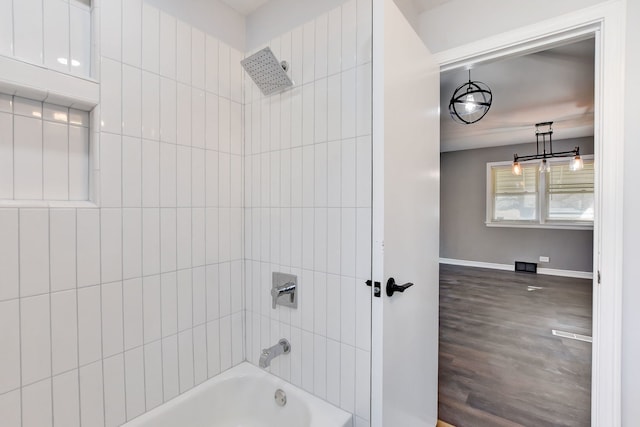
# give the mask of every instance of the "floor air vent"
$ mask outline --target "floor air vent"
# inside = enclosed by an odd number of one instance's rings
[[[515,271],[518,272],[537,273],[537,264],[535,263],[524,262],[520,261],[516,261],[515,264]]]

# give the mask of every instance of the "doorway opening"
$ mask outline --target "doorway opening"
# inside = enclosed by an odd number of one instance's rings
[[[550,159],[550,172],[539,170],[539,159],[523,164],[527,172],[518,176],[510,174],[512,156],[536,154],[535,123],[553,121],[554,152],[564,152],[579,146],[585,161],[598,167],[599,157],[594,148],[597,105],[596,40],[594,31],[504,56],[474,60],[441,71],[441,161],[439,418],[458,427],[515,423],[526,425],[589,425],[591,418],[593,275],[597,244],[593,226],[599,222],[596,201],[600,199],[592,168],[590,183],[588,173],[568,174],[571,159]],[[462,125],[451,120],[447,111],[450,95],[467,77],[467,69],[472,69],[473,79],[487,84],[493,91],[492,110],[476,124]],[[513,263],[521,261],[537,264],[539,274],[515,273]],[[558,196],[558,183],[565,190]]]

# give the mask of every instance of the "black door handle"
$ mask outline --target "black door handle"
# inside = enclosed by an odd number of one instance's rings
[[[395,283],[395,279],[392,277],[388,279],[386,287],[386,293],[389,297],[393,296],[394,292],[403,292],[408,288],[414,285],[413,283],[409,282],[403,285],[398,285]]]

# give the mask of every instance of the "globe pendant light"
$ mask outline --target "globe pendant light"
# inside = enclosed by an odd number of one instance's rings
[[[490,89],[486,84],[476,81],[471,81],[470,70],[469,71],[469,80],[455,90],[450,101],[449,108],[450,114],[454,121],[463,124],[470,124],[475,123],[482,119],[490,109],[492,102],[492,93]]]

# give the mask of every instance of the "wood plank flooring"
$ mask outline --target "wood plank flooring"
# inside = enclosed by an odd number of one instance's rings
[[[445,265],[440,266],[439,419],[459,427],[561,427],[590,427],[591,343],[552,336],[551,330],[555,329],[592,336],[592,288],[590,280]],[[542,287],[540,290],[528,291],[528,286]]]

